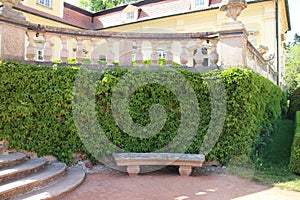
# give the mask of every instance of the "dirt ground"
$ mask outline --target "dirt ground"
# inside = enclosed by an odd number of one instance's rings
[[[87,176],[83,184],[74,191],[63,198],[63,200],[76,200],[80,199],[91,200],[173,200],[190,200],[194,199],[198,200],[232,200],[230,199],[239,200],[300,200],[300,192],[289,191],[274,187],[257,184],[245,179],[238,178],[234,176],[226,174],[214,174],[206,176],[193,173],[192,176],[186,177],[179,176],[176,170],[162,170],[130,177],[126,173],[113,171],[105,171],[94,174],[87,175]]]

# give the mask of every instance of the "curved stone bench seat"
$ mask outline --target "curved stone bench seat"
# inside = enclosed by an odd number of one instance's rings
[[[179,172],[181,176],[189,176],[192,171],[192,167],[201,167],[205,160],[205,156],[201,154],[189,154],[169,153],[114,153],[113,157],[117,166],[127,166],[127,171],[129,175],[137,175],[140,171],[140,165],[145,165],[172,166],[179,166]]]

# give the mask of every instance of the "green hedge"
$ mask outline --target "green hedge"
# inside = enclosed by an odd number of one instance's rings
[[[72,162],[72,153],[76,151],[87,151],[80,139],[73,120],[73,84],[79,70],[84,72],[81,68],[60,67],[24,66],[22,64],[5,62],[0,64],[0,139],[7,139],[10,144],[10,148],[23,149],[34,151],[41,155],[53,154],[63,161],[68,163]],[[197,153],[203,151],[202,144],[208,129],[210,120],[216,120],[210,118],[211,109],[209,91],[205,80],[220,77],[226,90],[227,112],[223,129],[217,144],[207,156],[207,160],[218,160],[226,163],[232,156],[249,154],[262,142],[261,138],[266,136],[272,131],[273,125],[280,116],[284,96],[280,89],[268,80],[254,73],[250,70],[244,70],[233,68],[222,72],[218,71],[209,72],[205,75],[186,71],[178,70],[189,82],[195,92],[199,105],[199,125],[197,133],[186,152]],[[146,152],[158,150],[170,142],[175,136],[180,124],[181,111],[179,102],[175,95],[166,87],[156,84],[149,84],[141,87],[131,95],[129,106],[129,112],[134,122],[143,126],[151,122],[149,115],[149,109],[154,104],[160,104],[165,110],[167,118],[166,122],[159,134],[146,139],[133,137],[123,132],[117,125],[112,114],[111,99],[112,92],[119,81],[130,69],[118,69],[116,70],[108,70],[104,72],[96,90],[96,105],[97,117],[106,136],[113,144],[127,151],[140,152]],[[106,149],[97,147],[102,143],[97,137],[90,145],[101,151]],[[89,114],[83,111],[80,120],[89,120]],[[140,73],[146,73],[149,77],[154,76],[152,72],[140,69]],[[89,76],[93,77],[96,72],[85,71]],[[160,69],[162,74],[168,74],[168,70]],[[180,148],[169,151],[180,151]],[[85,83],[81,87],[88,87]],[[173,147],[180,146],[180,142]],[[213,101],[218,102],[217,98]]]
[[[84,149],[76,132],[76,128],[73,121],[72,110],[73,91],[72,84],[79,69],[70,67],[56,67],[58,68],[35,66],[25,66],[19,63],[4,63],[0,65],[0,117],[0,139],[8,139],[10,148],[21,149],[37,152],[39,156],[48,155],[55,155],[59,159],[68,163],[72,162],[72,153]]]
[[[300,111],[296,112],[296,126],[294,139],[293,144],[291,150],[290,164],[289,167],[291,171],[295,173],[300,174]]]
[[[295,119],[295,116],[296,112],[300,110],[300,87],[295,90],[294,90],[290,96],[290,103],[288,113],[288,117],[291,119]]]

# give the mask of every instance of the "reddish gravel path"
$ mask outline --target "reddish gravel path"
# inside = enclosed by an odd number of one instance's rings
[[[232,199],[237,200],[300,200],[300,192],[287,191],[275,187],[271,187],[257,184],[250,181],[226,174],[205,176],[195,175],[188,177],[179,176],[176,171],[161,171],[142,174],[138,176],[130,177],[126,174],[121,172],[101,172],[96,174],[88,175],[84,183],[78,188],[62,199],[65,200],[76,200],[80,199],[89,200],[172,200],[200,199],[211,200],[228,200]]]

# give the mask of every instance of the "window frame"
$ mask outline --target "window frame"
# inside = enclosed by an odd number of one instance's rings
[[[48,8],[52,8],[52,0],[37,0],[37,4],[42,5],[40,6],[44,6]],[[47,3],[48,1],[48,5]]]
[[[135,11],[129,11],[131,12],[126,12],[126,20],[134,20],[135,18]]]
[[[208,0],[194,0],[194,7],[202,7],[206,5],[206,1]]]

